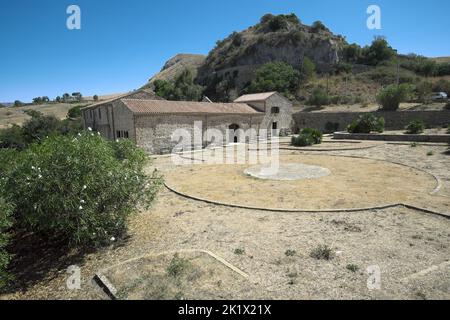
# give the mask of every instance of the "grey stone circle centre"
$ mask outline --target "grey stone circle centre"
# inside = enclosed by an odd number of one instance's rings
[[[254,178],[266,180],[287,181],[293,181],[311,179],[318,179],[329,175],[332,173],[329,169],[322,167],[297,163],[289,163],[287,164],[280,164],[278,170],[271,170],[269,166],[265,165],[261,165],[248,168],[243,172],[247,175]]]

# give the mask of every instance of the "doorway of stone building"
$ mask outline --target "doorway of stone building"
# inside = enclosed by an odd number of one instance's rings
[[[238,143],[239,141],[238,131],[240,127],[236,124],[233,124],[229,126],[229,132],[230,136],[229,139],[230,143]]]

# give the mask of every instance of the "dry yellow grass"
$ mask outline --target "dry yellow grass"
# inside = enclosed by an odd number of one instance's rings
[[[348,209],[377,207],[401,203],[410,203],[433,191],[437,185],[435,178],[427,173],[403,166],[387,162],[368,159],[314,155],[301,155],[289,156],[281,156],[281,164],[298,163],[323,167],[331,171],[331,175],[317,179],[305,179],[294,181],[284,181],[262,180],[246,176],[243,171],[252,165],[197,165],[179,168],[170,172],[166,176],[166,181],[169,186],[179,191],[195,197],[222,203],[227,203],[249,207],[269,208],[274,209],[325,210]]]
[[[28,106],[17,108],[12,107],[8,108],[0,108],[0,128],[5,128],[10,126],[13,124],[21,125],[30,117],[23,112],[29,110],[34,110],[39,111],[46,115],[53,115],[60,119],[64,119],[67,115],[68,110],[75,105],[73,104],[68,104],[62,103],[60,104],[52,104],[44,105]]]

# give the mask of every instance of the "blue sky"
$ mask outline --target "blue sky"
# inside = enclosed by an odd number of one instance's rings
[[[369,44],[375,35],[384,35],[400,53],[416,53],[428,56],[450,56],[450,18],[450,1],[446,0],[340,0],[179,0],[124,0],[16,0],[0,2],[0,101],[7,102],[15,100],[30,101],[33,97],[46,95],[52,98],[65,92],[79,91],[86,95],[124,92],[140,87],[155,73],[159,71],[166,60],[178,53],[194,53],[207,54],[214,46],[216,41],[225,37],[232,32],[244,29],[258,22],[264,13],[296,13],[303,23],[310,24],[317,19],[323,21],[332,31],[346,36],[349,42],[356,42],[362,45]],[[367,15],[366,10],[370,4],[380,5],[382,12],[382,30],[368,30],[366,26]],[[66,9],[71,3],[81,7],[81,30],[67,30],[66,25]]]

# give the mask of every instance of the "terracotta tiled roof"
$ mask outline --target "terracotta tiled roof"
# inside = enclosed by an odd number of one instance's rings
[[[264,101],[273,95],[277,93],[278,92],[268,92],[264,93],[261,93],[244,95],[233,101],[235,102],[251,102]]]
[[[150,90],[146,89],[140,89],[135,91],[119,95],[111,99],[106,100],[95,103],[84,108],[81,110],[95,108],[105,104],[108,104],[125,98],[132,99],[144,99],[161,100],[165,100],[162,98],[158,97],[155,93]]]
[[[155,100],[127,99],[120,99],[134,114],[163,114],[186,113],[190,114],[194,113],[207,114],[258,114],[260,113],[246,104],[236,103],[217,103],[197,102],[177,101]]]

